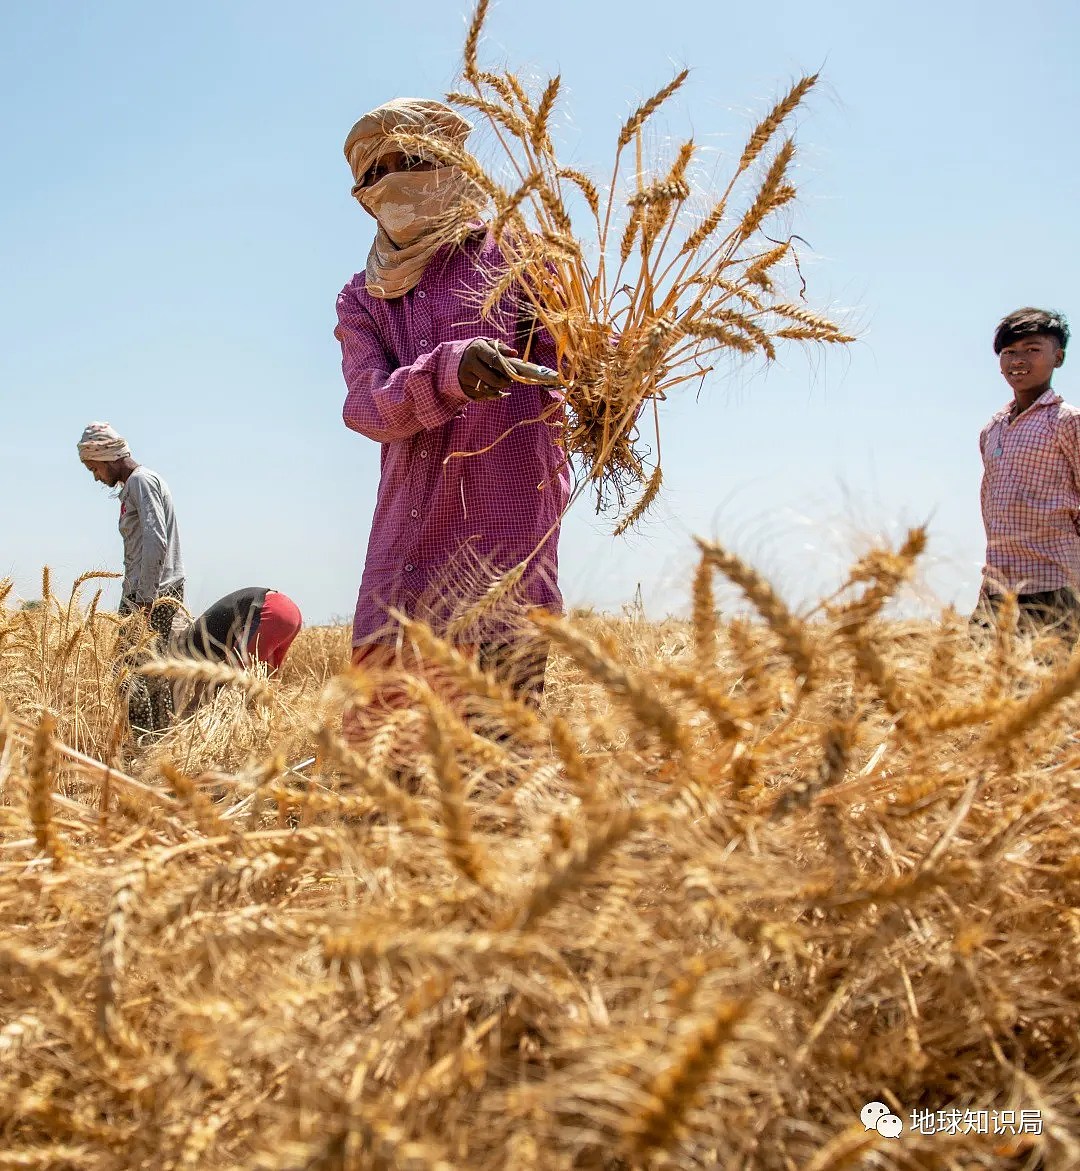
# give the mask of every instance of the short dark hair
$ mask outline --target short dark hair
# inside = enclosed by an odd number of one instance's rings
[[[1024,337],[1043,335],[1053,337],[1062,350],[1066,350],[1070,334],[1068,323],[1064,315],[1057,312],[1029,307],[1025,307],[1012,312],[1002,319],[995,330],[993,346],[995,354],[1000,354],[1005,347]]]

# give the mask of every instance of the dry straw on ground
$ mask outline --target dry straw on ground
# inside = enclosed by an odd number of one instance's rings
[[[701,166],[701,147],[691,139],[672,149],[670,159],[646,137],[655,116],[685,84],[687,69],[631,112],[618,132],[611,167],[600,179],[561,163],[551,131],[561,97],[559,76],[534,92],[514,72],[486,70],[479,64],[479,45],[489,2],[480,0],[467,36],[461,89],[447,96],[484,125],[497,148],[487,165],[458,147],[413,132],[397,135],[404,150],[465,171],[492,209],[491,226],[510,264],[493,282],[482,312],[493,313],[510,290],[523,289],[534,317],[556,340],[567,397],[563,444],[585,476],[579,488],[595,488],[597,507],[618,506],[618,532],[637,522],[659,495],[662,482],[657,405],[675,387],[700,380],[723,358],[758,356],[770,361],[786,341],[843,344],[853,339],[837,324],[805,303],[794,236],[784,225],[782,213],[795,201],[793,119],[818,79],[816,74],[799,78],[754,127],[726,180],[718,182]],[[650,447],[641,440],[639,425],[654,431]]]
[[[745,563],[704,542],[688,622],[596,617],[541,621],[556,647],[545,708],[537,718],[420,630],[412,631],[512,735],[502,744],[475,735],[429,687],[413,685],[413,707],[388,719],[363,759],[345,749],[337,733],[340,705],[367,693],[364,676],[333,673],[346,654],[347,630],[307,630],[261,701],[241,679],[151,750],[109,769],[117,710],[110,660],[113,618],[81,603],[0,614],[0,1168],[537,1168],[714,1167],[758,1170],[1073,1167],[1080,1161],[1080,933],[1078,660],[1053,666],[1049,647],[1011,638],[974,650],[960,621],[893,623],[881,613],[924,544],[916,532],[900,552],[869,555],[814,622],[802,621]],[[868,1100],[885,1101],[905,1119],[914,1109],[1041,1110],[1042,1134],[876,1135],[857,1122]],[[732,580],[758,612],[756,621],[716,615],[716,574]],[[303,779],[286,766],[319,753]],[[396,783],[400,763],[414,767],[411,785]]]

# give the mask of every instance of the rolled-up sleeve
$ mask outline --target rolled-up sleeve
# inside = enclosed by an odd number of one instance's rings
[[[378,442],[402,441],[420,432],[443,426],[469,401],[458,383],[458,369],[469,340],[442,342],[410,365],[396,366],[386,350],[374,321],[348,288],[338,296],[336,336],[342,346],[342,368],[348,390],[343,409],[344,425]]]

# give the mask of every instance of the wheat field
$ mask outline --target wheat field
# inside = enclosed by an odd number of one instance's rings
[[[688,621],[647,622],[639,612],[539,620],[555,646],[539,716],[417,626],[409,634],[508,734],[482,737],[421,681],[360,757],[339,739],[342,705],[365,702],[373,680],[346,670],[347,630],[305,630],[277,679],[220,670],[217,698],[147,751],[128,749],[111,657],[119,619],[83,597],[0,613],[0,1168],[533,1169],[670,1167],[818,1171],[833,1168],[1064,1168],[1080,1166],[1080,853],[1080,755],[1074,733],[1080,664],[1007,629],[977,647],[955,613],[927,622],[890,621],[886,604],[915,566],[925,538],[916,530],[900,551],[875,551],[854,565],[848,585],[809,615],[795,615],[751,568],[718,546],[702,542]],[[912,1127],[912,1112],[948,1120],[950,1110],[1039,1118],[1039,1127]],[[881,1101],[905,1122],[899,1139],[863,1126],[860,1108]],[[717,612],[719,577],[742,590],[748,613]],[[398,784],[400,761],[413,766],[415,784]]]

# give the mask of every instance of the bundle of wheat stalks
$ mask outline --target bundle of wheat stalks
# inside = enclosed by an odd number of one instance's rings
[[[279,680],[234,678],[208,709],[122,770],[97,760],[116,715],[100,618],[74,602],[67,635],[41,611],[0,611],[0,1168],[551,1169],[666,1166],[821,1171],[831,1168],[1063,1168],[1080,1165],[1080,871],[1076,846],[1080,793],[1075,726],[1080,657],[1055,666],[1051,650],[1002,630],[987,650],[974,649],[955,614],[934,623],[890,622],[881,614],[923,547],[916,531],[901,550],[868,555],[811,622],[794,614],[751,568],[716,545],[702,543],[690,622],[622,618],[538,619],[558,650],[542,715],[522,706],[419,626],[409,632],[510,735],[499,741],[480,736],[422,682],[413,684],[414,705],[387,718],[363,760],[339,739],[337,711],[370,683],[356,672],[332,677],[347,648],[348,631],[305,631]],[[1041,1133],[912,1132],[911,1110],[1039,1110]],[[719,619],[712,588],[718,572],[737,584],[761,620]],[[859,1109],[871,1099],[887,1103],[906,1123],[898,1140],[863,1128]],[[410,791],[392,779],[403,752],[420,774]],[[306,779],[287,766],[317,754]]]
[[[695,169],[701,149],[690,139],[667,160],[652,157],[642,138],[647,122],[686,82],[687,70],[633,111],[619,131],[610,173],[603,185],[559,160],[550,130],[560,91],[559,76],[533,94],[515,73],[482,70],[476,53],[489,2],[480,0],[467,36],[462,77],[468,89],[448,94],[448,100],[483,118],[504,156],[487,168],[464,150],[426,135],[398,134],[402,149],[465,171],[494,209],[491,225],[510,264],[491,288],[482,312],[491,313],[512,287],[524,288],[536,319],[555,338],[567,395],[563,443],[596,493],[597,510],[612,505],[625,510],[628,491],[639,485],[642,494],[617,523],[617,532],[638,521],[658,495],[662,479],[656,402],[675,386],[702,378],[724,356],[759,355],[771,361],[781,341],[844,343],[853,340],[838,325],[785,292],[785,275],[798,268],[794,234],[775,238],[777,214],[797,197],[791,174],[796,142],[786,128],[817,80],[817,75],[801,77],[752,130],[726,184],[701,183]],[[646,449],[637,430],[644,405],[651,400],[654,442]]]

